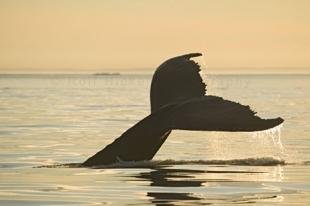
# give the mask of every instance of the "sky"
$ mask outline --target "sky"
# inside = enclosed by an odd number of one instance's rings
[[[196,0],[158,0],[154,1],[134,0],[109,0],[0,0],[0,73],[7,72],[47,72],[68,71],[72,72],[85,71],[112,71],[146,69],[153,70],[162,62],[171,57],[191,52],[202,52],[207,66],[214,73],[225,71],[231,72],[262,73],[267,72],[310,73],[310,1],[306,0]]]

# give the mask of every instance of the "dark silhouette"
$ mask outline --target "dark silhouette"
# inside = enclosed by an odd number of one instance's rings
[[[152,171],[144,172],[142,172],[137,175],[132,175],[139,180],[133,180],[135,181],[145,181],[150,183],[150,186],[163,187],[202,187],[203,183],[207,182],[206,180],[196,179],[195,180],[195,175],[198,175],[203,174],[209,172],[202,170],[184,169],[162,168],[152,168]]]
[[[175,57],[166,61],[158,67],[153,76],[150,95],[151,103],[151,114],[130,128],[112,143],[85,161],[82,165],[87,166],[110,164],[122,161],[132,161],[151,160],[170,134],[172,129],[210,131],[228,131],[232,132],[241,131],[247,132],[264,130],[272,128],[280,124],[284,121],[282,118],[268,119],[263,119],[255,115],[256,113],[251,110],[250,107],[215,96],[206,95],[206,86],[200,75],[200,66],[190,58],[202,55],[199,53],[192,53],[186,55]]]
[[[196,191],[190,188],[206,187],[206,183],[214,182],[218,184],[226,182],[234,182],[229,175],[224,178],[218,175],[223,173],[232,174],[245,174],[245,175],[261,173],[263,174],[266,172],[256,171],[247,171],[215,170],[214,168],[210,170],[192,169],[169,168],[161,167],[155,167],[150,171],[144,171],[137,174],[131,175],[136,179],[128,179],[131,181],[144,182],[145,184],[149,184],[149,186],[159,188],[169,188],[169,190],[164,190],[161,192],[156,191],[147,193],[147,196],[153,198],[149,201],[156,205],[182,205],[179,203],[183,203],[185,205],[192,205],[203,202],[203,205],[212,204],[212,198],[208,200],[208,197],[200,197],[188,191]],[[178,188],[176,187],[183,188],[189,187],[186,193],[182,192],[171,192],[171,188]]]

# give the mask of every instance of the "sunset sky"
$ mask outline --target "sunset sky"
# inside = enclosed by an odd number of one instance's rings
[[[0,0],[0,72],[17,72],[90,71],[136,69],[153,69],[166,59],[170,57],[189,52],[205,52],[205,61],[211,72],[238,71],[251,73],[274,72],[310,72],[310,0],[277,0],[259,0],[255,1],[241,0],[159,0],[153,1],[133,0],[129,1],[79,0]]]

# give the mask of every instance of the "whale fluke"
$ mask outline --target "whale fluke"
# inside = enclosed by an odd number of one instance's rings
[[[125,132],[113,142],[97,153],[85,161],[82,165],[87,166],[103,165],[116,163],[120,161],[132,161],[151,160],[168,137],[172,130],[177,129],[184,130],[246,132],[266,130],[274,127],[285,121],[281,118],[269,119],[262,119],[253,111],[247,106],[215,96],[206,95],[206,85],[199,74],[200,70],[200,66],[190,58],[202,55],[199,53],[193,53],[185,55],[175,57],[166,61],[158,67],[153,76],[151,87],[151,114],[146,117]]]
[[[265,130],[278,126],[285,121],[281,118],[269,119],[263,119],[256,115],[256,113],[249,106],[245,106],[241,104],[215,96],[206,95],[202,97],[189,100],[176,105],[171,113],[169,117],[169,125],[170,129],[190,130],[197,131],[217,131],[240,132],[249,132]]]
[[[172,58],[166,61],[159,66],[155,72],[152,79],[150,96],[151,108],[152,113],[157,110],[161,107],[165,105],[190,99],[196,97],[201,97],[205,95],[206,91],[206,85],[200,75],[200,66],[194,61],[189,58],[201,56],[201,53],[191,53],[189,54],[180,56]]]

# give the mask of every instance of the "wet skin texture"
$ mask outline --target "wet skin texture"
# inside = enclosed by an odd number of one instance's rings
[[[263,119],[259,117],[247,106],[215,96],[206,95],[206,85],[199,74],[200,70],[200,66],[190,58],[201,56],[201,53],[191,53],[184,55],[172,58],[166,61],[159,66],[154,73],[151,85],[150,99],[151,103],[151,114],[146,117],[125,132],[113,142],[84,162],[82,166],[91,166],[111,164],[122,161],[134,161],[151,160],[170,134],[173,129],[200,131],[217,131],[244,132],[259,131],[269,129],[281,124],[284,120],[282,118],[268,119]]]

